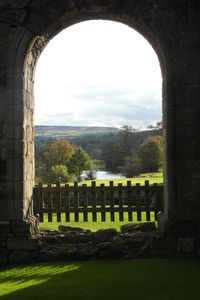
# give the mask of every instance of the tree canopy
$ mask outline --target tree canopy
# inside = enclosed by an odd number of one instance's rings
[[[68,164],[69,173],[75,175],[75,176],[78,181],[81,181],[81,175],[83,172],[84,171],[88,171],[92,170],[93,166],[92,162],[87,152],[85,151],[80,147],[76,148],[74,153],[71,157]]]

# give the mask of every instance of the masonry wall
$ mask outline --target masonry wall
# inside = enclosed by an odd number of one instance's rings
[[[77,22],[92,19],[108,19],[122,22],[139,31],[153,46],[160,60],[163,77],[163,114],[165,159],[164,163],[165,181],[165,213],[166,219],[175,220],[199,220],[200,216],[200,88],[200,67],[199,63],[200,43],[200,2],[195,0],[170,0],[166,1],[154,0],[103,0],[67,1],[61,0],[33,1],[25,0],[10,0],[0,2],[0,177],[1,181],[0,192],[0,222],[31,219],[32,212],[31,205],[34,180],[34,129],[34,99],[33,95],[34,77],[34,72],[38,58],[43,48],[53,36],[66,27]]]

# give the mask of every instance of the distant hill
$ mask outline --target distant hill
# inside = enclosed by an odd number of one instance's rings
[[[117,128],[112,127],[108,127],[80,126],[35,126],[35,138],[36,142],[41,140],[62,139],[71,139],[69,140],[86,137],[98,137],[110,135],[114,135],[119,133],[119,129]]]

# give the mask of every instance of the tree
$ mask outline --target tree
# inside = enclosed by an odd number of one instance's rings
[[[71,178],[69,174],[68,173],[67,167],[64,165],[55,165],[57,166],[52,166],[50,171],[48,175],[48,181],[53,183],[57,182],[64,183],[68,182]]]
[[[137,138],[136,129],[135,129],[131,126],[125,125],[121,127],[120,132],[120,142],[123,146],[125,151],[126,156],[130,156],[137,147],[138,143]]]
[[[121,167],[123,166],[126,154],[124,147],[125,146],[119,143],[111,142],[104,145],[102,153],[102,159],[104,160],[106,169],[112,172],[118,172],[120,168]]]
[[[91,160],[87,152],[85,151],[80,147],[76,148],[74,153],[71,157],[69,161],[68,166],[69,173],[75,175],[78,181],[81,181],[81,176],[84,170],[85,171],[89,171],[93,169],[93,165]]]
[[[123,168],[123,172],[126,176],[127,177],[131,177],[138,176],[142,171],[142,163],[140,158],[136,155],[132,157],[127,157],[125,163],[124,167]]]
[[[140,145],[136,154],[136,155],[141,162],[142,166],[141,171],[144,172],[154,172],[158,170],[158,169],[162,164],[163,158],[162,141],[162,137],[150,137],[141,145]]]
[[[74,153],[75,152],[75,148],[69,141],[65,140],[57,140],[50,144],[48,148],[45,150],[44,154],[44,158],[47,170],[50,170],[52,166],[61,165],[67,166],[67,164],[71,157]]]

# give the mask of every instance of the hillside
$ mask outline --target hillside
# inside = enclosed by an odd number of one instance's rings
[[[82,126],[35,126],[35,139],[38,140],[41,138],[48,139],[70,139],[86,137],[99,137],[108,135],[112,134],[116,134],[120,133],[118,128],[110,127],[96,127],[90,126],[86,127]]]

